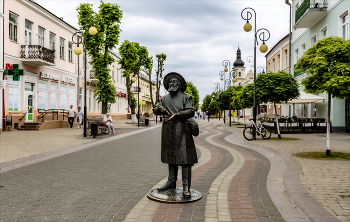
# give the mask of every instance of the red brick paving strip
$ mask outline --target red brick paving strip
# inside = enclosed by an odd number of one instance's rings
[[[257,165],[257,160],[253,155],[246,151],[242,149],[236,147],[235,149],[242,154],[245,158],[245,162],[243,166],[239,172],[235,175],[230,184],[228,194],[229,205],[232,222],[241,222],[243,221],[258,222],[257,218],[249,197],[249,180]],[[223,143],[217,138],[213,138],[213,142],[214,141],[218,143]]]
[[[184,204],[173,204],[161,203],[158,208],[153,218],[152,219],[153,222],[157,222],[161,221],[168,222],[178,221],[183,205]],[[195,138],[195,144],[197,144],[208,149],[211,153],[211,159],[206,164],[199,167],[192,172],[192,184],[194,184],[198,178],[199,178],[208,171],[222,161],[222,156],[220,152],[216,149],[211,146],[209,146],[206,144],[201,143],[198,139],[199,138]],[[179,179],[177,182],[177,186],[182,186],[182,181],[179,177]],[[200,136],[204,136],[206,134],[200,134]],[[181,177],[181,174],[178,175]]]

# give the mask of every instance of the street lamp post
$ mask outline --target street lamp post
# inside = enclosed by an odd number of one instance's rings
[[[86,69],[87,71],[87,58],[85,45],[86,41],[86,37],[84,31],[80,30],[73,34],[72,38],[72,42],[75,44],[77,44],[77,46],[74,50],[74,53],[79,56],[84,50],[84,122],[84,129],[83,136],[86,137],[87,135],[86,123],[87,121],[87,108],[86,104],[87,92],[86,85],[87,77]],[[97,31],[95,27],[90,27],[88,33],[91,35],[96,35]],[[84,49],[80,48],[78,44],[83,43],[84,47]],[[77,36],[77,40],[75,42],[75,36]],[[82,34],[83,38],[79,35]],[[78,76],[79,74],[79,69],[78,71]]]
[[[224,60],[222,63],[222,64],[224,67],[224,73],[228,72],[229,76],[229,77],[230,78],[225,80],[225,84],[223,84],[229,86],[227,87],[228,89],[231,85],[230,67],[230,61],[228,60]],[[230,97],[229,104],[229,125],[231,128],[231,103],[230,105],[231,101],[231,99]],[[225,119],[225,114],[224,117]]]
[[[254,62],[254,89],[253,110],[253,120],[255,124],[256,122],[257,111],[256,108],[256,58],[256,45],[258,45],[258,43],[257,36],[263,42],[261,46],[260,47],[260,51],[264,53],[269,49],[265,43],[270,37],[270,34],[268,30],[264,28],[262,28],[258,30],[256,30],[256,13],[254,9],[249,7],[246,8],[241,11],[241,16],[245,21],[246,19],[246,23],[243,28],[246,32],[248,32],[252,29],[252,25],[248,22],[252,17],[253,16],[251,12],[252,10],[254,13],[254,58],[253,56]],[[247,10],[246,18],[242,15],[245,10]],[[265,33],[267,33],[269,37],[265,38],[265,37]],[[258,35],[259,31],[261,33]],[[255,134],[253,137],[255,138]]]

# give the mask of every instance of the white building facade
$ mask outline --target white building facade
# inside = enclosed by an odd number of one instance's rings
[[[75,109],[80,105],[83,109],[85,99],[84,90],[84,55],[76,56],[73,52],[75,45],[72,37],[78,30],[33,1],[27,0],[4,1],[4,9],[3,14],[0,18],[4,20],[4,31],[2,36],[4,43],[4,61],[1,67],[7,67],[5,78],[8,82],[3,95],[3,112],[6,119],[12,118],[11,128],[20,128],[25,122],[39,122],[56,120],[67,121],[63,114],[72,104]],[[126,118],[127,113],[125,95],[117,92],[124,92],[123,80],[119,66],[116,61],[111,67],[111,74],[117,89],[116,96],[117,104],[110,104],[111,112],[115,118]],[[93,80],[93,68],[88,64],[86,68],[87,85],[86,102],[88,116],[101,116],[101,104],[94,98],[94,92],[96,85]],[[18,64],[21,71],[17,82],[14,76],[14,69]],[[3,124],[2,129],[6,129]]]
[[[1,115],[0,113],[1,118],[0,125],[0,130],[2,129],[5,124],[5,118],[4,113],[5,115],[4,104],[4,90],[6,86],[6,81],[5,83],[3,74],[4,66],[4,35],[0,35],[0,96],[1,100],[0,105]],[[4,29],[4,0],[0,0],[0,29],[3,34],[5,30]]]
[[[349,20],[350,0],[292,0],[292,25],[293,29],[292,36],[292,67],[296,64],[297,60],[302,56],[305,51],[313,45],[316,41],[329,36],[337,36],[348,40],[350,35],[349,24]],[[350,98],[342,100],[332,98],[331,114],[332,130],[334,132],[350,132]],[[327,114],[327,95],[325,93],[318,95],[326,98],[324,103],[306,107],[306,113],[320,117],[326,118]],[[308,75],[306,73],[300,72],[296,73],[292,70],[292,72],[299,82]]]

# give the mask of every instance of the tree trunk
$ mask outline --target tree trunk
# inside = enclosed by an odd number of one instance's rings
[[[107,102],[102,102],[102,111],[101,109],[102,113],[102,114],[106,114],[107,112],[107,107],[108,109],[107,104]]]
[[[328,99],[327,116],[327,145],[326,154],[327,156],[331,156],[330,137],[330,121],[331,123],[330,119],[331,105],[331,95],[329,91],[328,93]]]
[[[277,108],[275,103],[274,101],[274,106],[276,117],[276,126],[278,134],[278,138],[281,138],[280,130],[279,125],[277,113]]]

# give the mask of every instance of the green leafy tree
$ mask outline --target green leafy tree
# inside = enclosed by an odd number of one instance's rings
[[[211,102],[212,98],[212,95],[206,95],[203,100],[202,109],[202,111],[206,111],[209,110],[209,106]]]
[[[218,96],[218,104],[219,110],[229,110],[230,108],[230,100],[232,96],[232,92],[231,89],[226,89],[228,90],[221,91]]]
[[[277,110],[276,105],[277,103],[286,102],[292,99],[296,98],[300,96],[299,86],[296,80],[292,75],[284,71],[280,71],[276,73],[269,72],[258,75],[258,77],[256,81],[257,95],[262,103],[266,103],[271,102],[274,106],[275,113],[277,116]],[[278,121],[278,119],[276,118],[278,137],[281,138]]]
[[[278,71],[280,72],[274,73],[270,72],[261,74],[258,75],[256,82],[257,96],[262,103],[266,103],[270,102],[274,104],[275,112],[277,115],[276,108],[276,104],[289,101],[290,100],[300,97],[299,86],[296,80],[292,75],[288,73],[283,71]]]
[[[152,61],[149,56],[147,48],[139,45],[139,43],[127,41],[126,39],[119,48],[119,53],[121,57],[118,62],[123,70],[123,77],[125,77],[128,97],[128,104],[131,110],[131,114],[135,114],[135,109],[137,105],[137,101],[135,104],[133,101],[134,97],[131,91],[131,87],[133,82],[131,78],[138,76],[138,75],[142,66],[147,70],[151,69]]]
[[[161,79],[163,78],[162,74],[164,70],[163,65],[164,67],[164,61],[165,61],[167,57],[166,54],[162,53],[156,55],[157,61],[156,79],[156,99],[154,103],[153,103],[154,105],[159,102],[159,96],[161,83]]]
[[[195,86],[194,86],[192,82],[185,82],[187,83],[187,87],[185,91],[185,93],[187,93],[191,95],[192,97],[193,106],[195,111],[197,111],[199,108],[199,102],[200,98],[199,96],[199,92]]]
[[[331,156],[330,141],[330,125],[331,103],[331,97],[341,99],[350,98],[350,40],[345,40],[339,37],[328,37],[318,41],[310,48],[303,55],[297,62],[294,70],[295,72],[303,70],[305,72],[309,74],[301,83],[305,88],[305,92],[318,94],[324,92],[328,94],[327,126],[327,147],[326,154]]]
[[[242,110],[241,104],[239,102],[240,95],[243,87],[240,85],[236,86],[232,86],[231,89],[231,105],[233,110],[236,110],[237,115],[237,119],[239,123],[239,121],[240,115],[239,110]]]
[[[92,8],[92,4],[84,3],[77,8],[78,14],[78,22],[80,29],[84,31],[83,35],[85,39],[85,43],[84,47],[91,59],[90,63],[93,67],[94,71],[94,78],[99,80],[96,90],[94,91],[97,101],[102,103],[102,113],[106,113],[107,103],[115,103],[116,89],[112,82],[110,72],[108,66],[114,62],[114,58],[111,54],[111,50],[117,46],[119,42],[119,37],[121,32],[120,25],[123,13],[118,5],[101,1],[98,12],[96,14]],[[98,31],[96,35],[92,36],[88,34],[89,27],[95,27]]]

